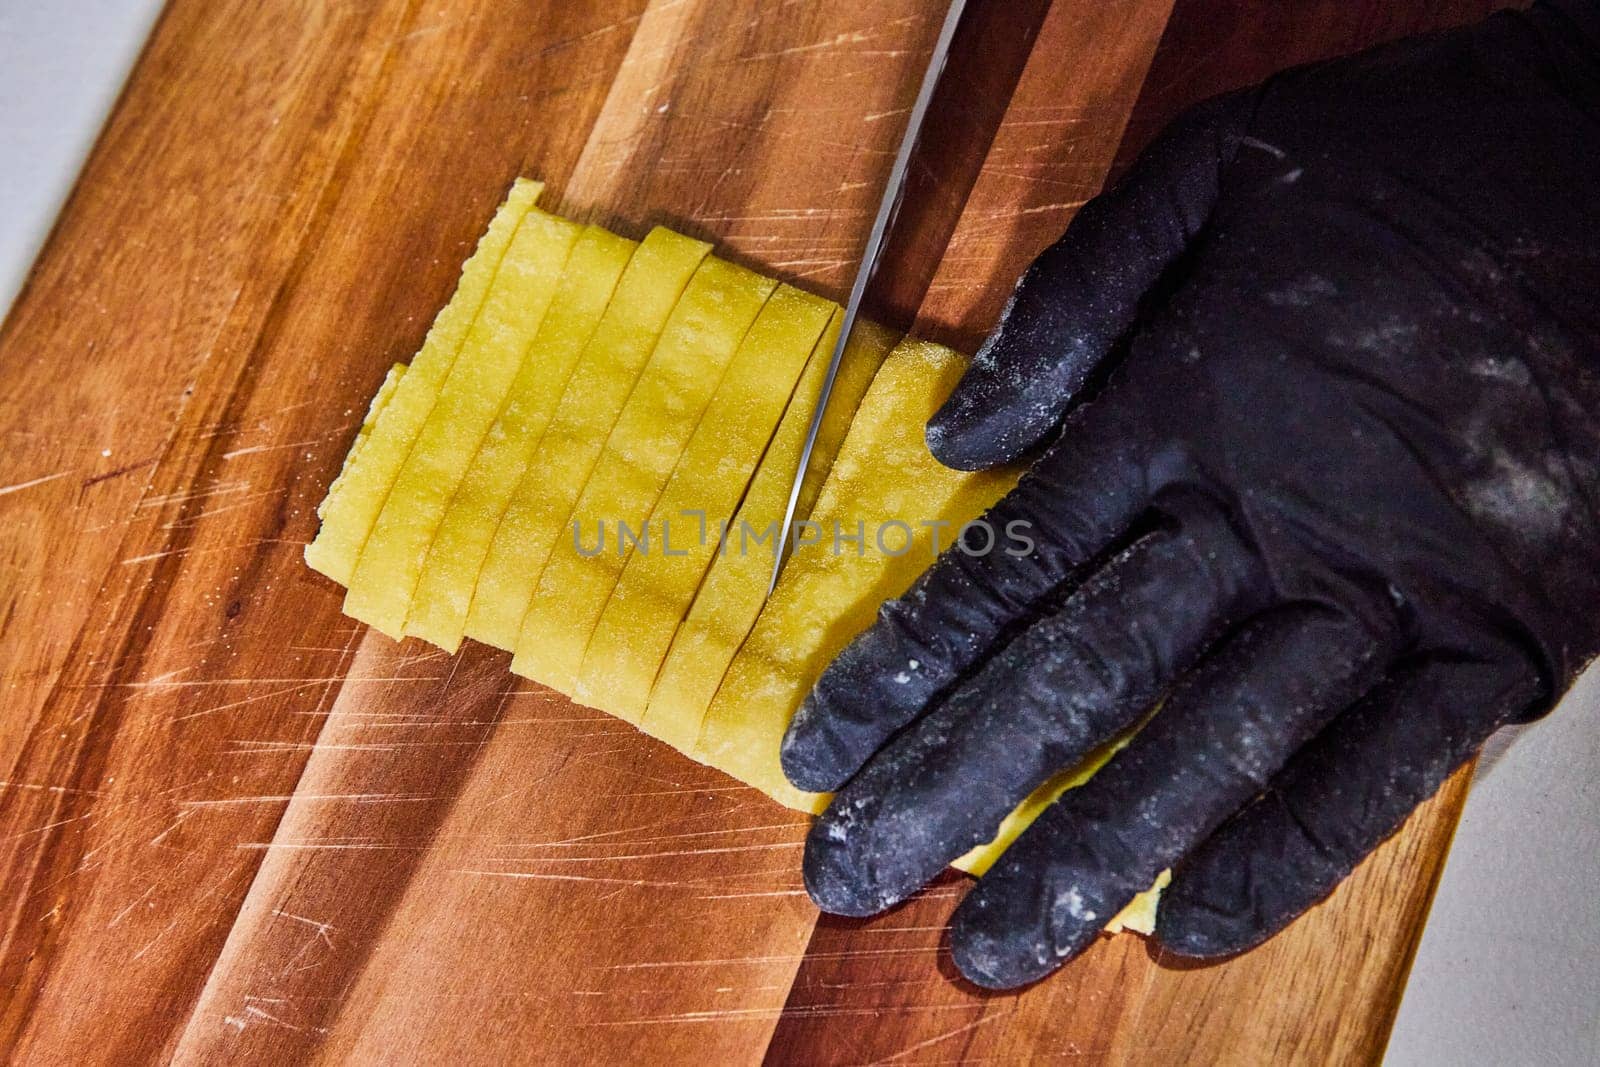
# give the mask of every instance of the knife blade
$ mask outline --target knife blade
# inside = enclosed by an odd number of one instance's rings
[[[918,138],[944,68],[967,0],[951,0],[926,68],[892,166],[846,304],[840,331],[817,399],[788,496],[784,516],[777,536],[774,564],[766,596],[770,598],[786,561],[797,503],[841,362],[870,284],[894,226],[907,182],[909,167]]]

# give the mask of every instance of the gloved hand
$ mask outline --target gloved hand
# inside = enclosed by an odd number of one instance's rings
[[[1600,5],[1567,0],[1277,76],[1258,88],[1205,104],[1167,131],[1115,189],[1086,205],[1063,238],[1027,271],[997,332],[926,432],[936,457],[965,470],[1011,461],[1051,441],[989,523],[1030,522],[1037,550],[1024,557],[948,552],[835,661],[795,717],[781,755],[797,787],[840,791],[807,840],[805,876],[812,897],[827,912],[866,916],[899,902],[976,844],[1038,783],[1162,707],[1101,773],[1048,808],[967,896],[952,921],[954,959],[973,982],[1005,988],[1040,978],[1086,947],[1109,918],[1172,866],[1156,934],[1170,950],[1199,958],[1233,953],[1263,941],[1330,891],[1499,726],[1545,713],[1600,647]]]

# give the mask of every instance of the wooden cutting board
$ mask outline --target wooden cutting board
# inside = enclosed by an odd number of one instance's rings
[[[1367,1060],[1381,1050],[1466,784],[1462,775],[1317,912],[1259,951],[1218,966],[1183,965],[1132,936],[1104,941],[1055,979],[1016,995],[983,995],[954,976],[940,929],[964,883],[952,875],[892,914],[867,922],[819,919],[799,883],[802,819],[616,722],[509,676],[505,657],[473,645],[454,658],[368,633],[339,615],[340,591],[301,563],[314,511],[385,368],[411,355],[493,206],[516,174],[546,179],[553,207],[636,236],[658,221],[715,241],[727,255],[838,298],[846,287],[943,6],[935,0],[303,0],[171,0],[0,338],[0,663],[7,701],[0,734],[0,1042],[20,1062],[303,1061],[797,1062]],[[970,347],[991,324],[1016,275],[1124,159],[1181,105],[1286,65],[1486,11],[1478,0],[1273,3],[1254,0],[986,0],[956,59],[969,92],[943,112],[944,163],[924,181],[916,238],[898,259],[897,300],[927,334]]]

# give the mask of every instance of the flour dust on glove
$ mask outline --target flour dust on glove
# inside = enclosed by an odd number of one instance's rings
[[[1170,866],[1156,934],[1171,951],[1202,958],[1235,953],[1266,939],[1327,894],[1499,726],[1543,714],[1600,648],[1600,93],[1600,5],[1569,0],[1280,75],[1258,88],[1207,103],[1171,128],[1116,188],[1092,202],[1023,278],[1001,327],[926,431],[933,452],[948,465],[974,470],[1044,450],[989,524],[1027,523],[1036,549],[1027,555],[947,553],[833,663],[795,718],[781,751],[786,774],[801,789],[839,791],[809,837],[804,869],[811,896],[831,913],[869,915],[901,901],[975,844],[1041,782],[1160,709],[1099,775],[1050,806],[967,896],[952,921],[954,957],[965,976],[990,988],[1027,984],[1084,949],[1113,915]]]

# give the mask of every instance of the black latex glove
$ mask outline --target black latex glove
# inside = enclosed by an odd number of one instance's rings
[[[1040,782],[1128,727],[1165,695],[1163,708],[1103,772],[1047,809],[965,899],[952,922],[954,959],[972,981],[1002,988],[1038,979],[1087,946],[1105,922],[1169,866],[1177,873],[1159,908],[1158,939],[1185,956],[1225,955],[1261,942],[1329,892],[1500,725],[1545,713],[1600,646],[1600,6],[1571,0],[1297,71],[1203,106],[1172,127],[1114,190],[1090,203],[1024,277],[1002,325],[926,432],[936,457],[961,469],[1002,463],[1052,441],[990,522],[1030,521],[1038,550],[1029,556],[946,554],[835,661],[797,715],[781,752],[787,774],[802,789],[841,790],[808,839],[804,870],[811,895],[826,911],[864,916],[901,901],[973,845]]]

